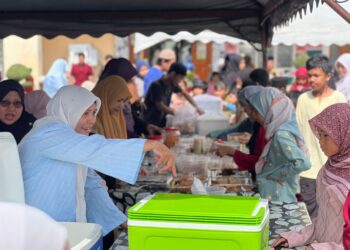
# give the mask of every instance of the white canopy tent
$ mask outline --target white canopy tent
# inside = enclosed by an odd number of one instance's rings
[[[289,45],[295,44],[300,45],[307,45],[307,44],[316,46],[321,44],[327,46],[332,44],[341,45],[350,44],[350,25],[332,9],[327,4],[323,4],[317,8],[314,8],[311,13],[308,5],[307,14],[302,17],[302,20],[299,16],[287,26],[279,27],[274,28],[274,35],[272,41],[272,45],[284,44]],[[341,4],[341,6],[350,12],[350,1]]]
[[[134,49],[135,53],[137,53],[153,46],[159,43],[167,40],[171,40],[175,42],[180,42],[178,41],[184,40],[191,43],[198,41],[205,43],[213,42],[218,44],[222,44],[226,42],[233,44],[242,43],[246,43],[246,41],[226,35],[220,34],[207,30],[206,30],[197,34],[193,34],[189,32],[185,31],[181,31],[174,35],[170,35],[163,32],[157,32],[150,36],[146,36],[140,33],[135,33],[135,42]]]

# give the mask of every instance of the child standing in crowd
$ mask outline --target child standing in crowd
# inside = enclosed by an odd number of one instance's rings
[[[228,115],[230,124],[235,124],[236,122],[236,116],[238,100],[237,94],[237,90],[232,90],[225,98],[223,102],[224,108],[224,113]]]
[[[219,72],[212,72],[211,76],[210,76],[207,89],[207,93],[211,95],[215,95],[215,92],[216,84],[223,80],[222,79],[221,76]]]
[[[328,82],[331,77],[332,66],[330,64],[327,57],[322,55],[318,55],[309,59],[306,64],[306,67],[308,71],[309,83],[311,84],[312,90],[302,94],[298,99],[296,110],[297,120],[299,127],[304,138],[307,147],[310,152],[311,169],[302,173],[300,178],[301,194],[304,201],[306,203],[309,214],[313,219],[317,214],[316,191],[316,178],[319,171],[326,161],[327,158],[320,148],[319,144],[308,123],[309,120],[317,115],[326,108],[336,103],[345,103],[346,99],[342,93],[335,91],[328,86]]]
[[[321,169],[317,177],[317,191],[316,195],[319,209],[317,217],[313,219],[312,224],[299,231],[293,231],[282,233],[280,238],[275,241],[272,246],[276,247],[280,245],[292,248],[298,246],[307,246],[306,249],[311,249],[320,250],[325,249],[332,250],[343,249],[342,242],[342,236],[344,221],[342,214],[342,208],[349,191],[350,187],[350,129],[349,125],[350,121],[350,104],[334,104],[326,109],[314,118],[310,120],[310,126],[313,132],[318,138],[321,149],[328,158],[327,162]],[[345,229],[348,235],[348,230],[346,225]]]
[[[303,171],[310,169],[310,163],[308,159],[304,142],[297,125],[295,116],[294,107],[290,99],[285,95],[275,88],[268,87],[251,96],[246,98],[253,109],[251,114],[258,123],[265,128],[265,137],[267,142],[255,166],[259,191],[262,197],[275,201],[292,202],[296,202],[296,195],[299,184],[299,174]]]
[[[300,67],[295,73],[296,81],[292,84],[290,89],[289,90],[291,93],[292,91],[303,92],[309,90],[311,90],[311,86],[308,81],[308,73],[306,68],[304,67]]]

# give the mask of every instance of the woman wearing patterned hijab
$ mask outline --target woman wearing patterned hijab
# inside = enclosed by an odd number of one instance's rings
[[[255,166],[259,191],[262,197],[277,201],[292,202],[296,202],[295,195],[298,189],[298,174],[310,168],[310,163],[307,157],[306,149],[296,121],[294,106],[288,97],[274,88],[268,87],[254,95],[247,97],[248,102],[253,108],[252,114],[257,122],[265,128],[265,135],[267,142],[262,152],[258,161]]]
[[[329,159],[321,169],[316,179],[317,187],[316,197],[319,208],[317,217],[313,219],[312,224],[298,232],[293,231],[284,233],[280,236],[284,237],[279,239],[274,243],[274,247],[280,244],[288,245],[290,247],[309,245],[314,249],[331,249],[329,250],[343,249],[342,236],[344,222],[342,209],[350,188],[350,104],[334,104],[323,111],[318,115],[310,120],[310,125],[314,133],[319,140],[320,146],[322,150]]]

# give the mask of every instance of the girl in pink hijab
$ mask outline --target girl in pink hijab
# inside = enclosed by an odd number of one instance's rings
[[[330,106],[309,121],[311,127],[315,135],[318,137],[321,149],[328,157],[327,161],[320,171],[317,178],[317,187],[316,196],[319,207],[318,215],[312,222],[312,224],[297,232],[293,231],[282,233],[280,238],[275,241],[272,246],[274,247],[281,245],[288,247],[307,246],[306,249],[325,250],[336,250],[344,249],[342,242],[344,220],[343,217],[343,206],[350,188],[350,105],[345,103],[340,104],[335,104]]]
[[[289,90],[291,93],[291,91],[302,92],[309,90],[311,90],[311,86],[308,81],[308,75],[307,70],[305,67],[301,67],[296,70],[295,75],[296,79],[295,83],[292,84]]]

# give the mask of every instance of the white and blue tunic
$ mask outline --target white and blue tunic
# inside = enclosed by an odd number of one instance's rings
[[[136,182],[143,156],[144,140],[140,139],[121,140],[115,139],[107,139],[100,135],[85,136],[77,133],[63,122],[52,121],[34,130],[24,138],[19,146],[19,151],[23,173],[26,203],[42,210],[56,220],[72,222],[77,221],[76,214],[77,166],[83,166],[88,168],[85,185],[86,218],[88,222],[96,223],[102,226],[104,235],[112,230],[126,220],[126,216],[115,206],[110,198],[106,189],[102,184],[102,179],[92,170],[95,170],[132,184]]]

